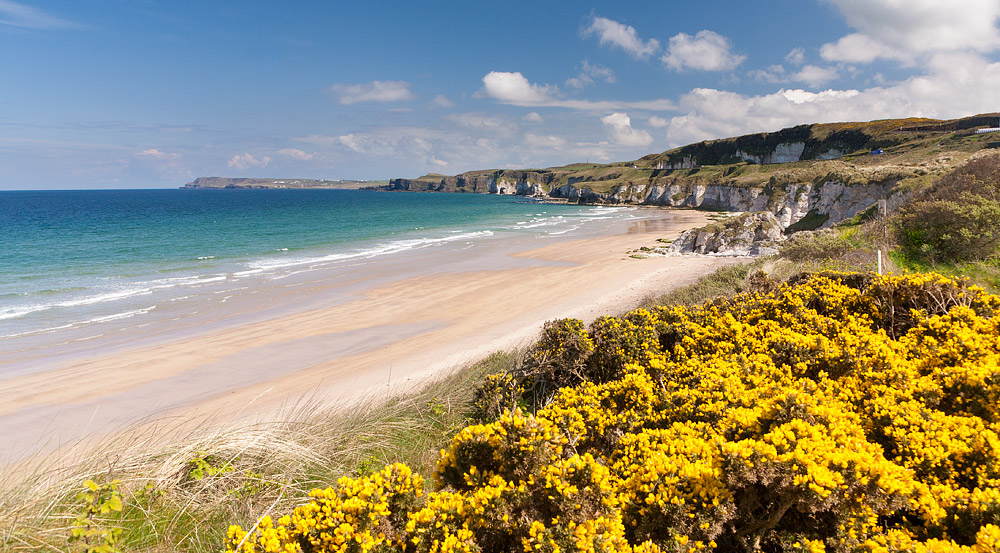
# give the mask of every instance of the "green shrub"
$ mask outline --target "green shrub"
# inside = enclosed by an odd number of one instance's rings
[[[964,191],[956,200],[926,200],[914,202],[903,209],[896,223],[897,239],[907,256],[931,262],[959,262],[984,260],[996,256],[1000,247],[1000,201]]]
[[[978,261],[995,257],[1000,251],[1000,156],[990,155],[975,159],[939,179],[927,190],[918,196],[909,204],[902,207],[894,225],[897,240],[908,258],[929,263],[948,263]]]

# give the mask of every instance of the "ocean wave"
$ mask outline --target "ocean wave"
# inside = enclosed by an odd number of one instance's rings
[[[130,318],[139,315],[145,314],[157,308],[157,304],[144,308],[136,309],[105,315],[98,316],[83,320],[63,324],[56,326],[37,329],[16,333],[0,335],[0,338],[15,338],[43,333],[82,327],[89,324],[107,322]]]
[[[93,293],[70,299],[64,299],[56,301],[34,303],[10,306],[0,309],[0,321],[21,318],[31,314],[56,309],[69,309],[119,301],[140,296],[150,295],[158,291],[182,286],[203,285],[227,280],[227,275],[214,274],[209,276],[201,275],[158,279],[122,284],[120,288],[112,291]],[[67,288],[63,291],[77,291],[92,290],[84,287]]]
[[[246,276],[263,272],[304,265],[333,263],[360,258],[365,259],[427,247],[445,243],[484,237],[494,235],[493,231],[486,231],[462,232],[439,238],[418,238],[393,241],[363,249],[347,252],[324,255],[275,260],[270,259],[253,261],[247,263],[248,270],[236,272],[233,276]]]

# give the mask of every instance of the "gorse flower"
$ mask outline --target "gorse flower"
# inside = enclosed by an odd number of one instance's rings
[[[748,294],[698,307],[673,307],[597,319],[588,332],[578,320],[552,323],[527,360],[527,373],[491,377],[485,384],[512,405],[535,405],[534,413],[494,408],[496,419],[461,429],[440,454],[433,491],[424,496],[421,479],[399,464],[359,480],[342,479],[336,488],[313,491],[310,501],[276,522],[266,517],[249,534],[232,526],[227,551],[569,552],[819,551],[982,553],[1000,551],[1000,316],[1000,298],[936,275],[895,277],[828,273],[800,277],[768,294]],[[539,402],[541,384],[549,387]]]

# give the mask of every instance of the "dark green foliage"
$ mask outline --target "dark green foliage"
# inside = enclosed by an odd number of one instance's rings
[[[984,156],[970,162],[935,182],[933,186],[901,209],[895,223],[896,236],[905,256],[929,263],[941,262],[948,263],[978,261],[995,257],[1000,251],[1000,156]]]
[[[897,237],[907,255],[932,262],[955,262],[983,260],[995,256],[1000,246],[1000,202],[966,192],[959,200],[914,202],[900,216],[897,229]]]

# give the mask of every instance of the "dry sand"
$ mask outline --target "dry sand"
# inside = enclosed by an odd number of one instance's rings
[[[0,464],[43,451],[63,453],[78,440],[106,435],[143,421],[186,418],[208,426],[238,419],[267,420],[304,397],[327,404],[342,404],[379,393],[400,391],[448,369],[496,351],[530,344],[546,320],[571,316],[589,321],[601,315],[622,312],[674,287],[690,283],[718,267],[743,260],[702,257],[670,257],[630,258],[627,251],[705,223],[702,213],[674,212],[663,218],[637,222],[608,236],[548,242],[544,247],[513,253],[513,257],[536,262],[479,270],[449,271],[375,283],[346,301],[133,347],[63,361],[52,369],[1,381],[5,399],[0,406]],[[314,288],[301,293],[320,293]]]

